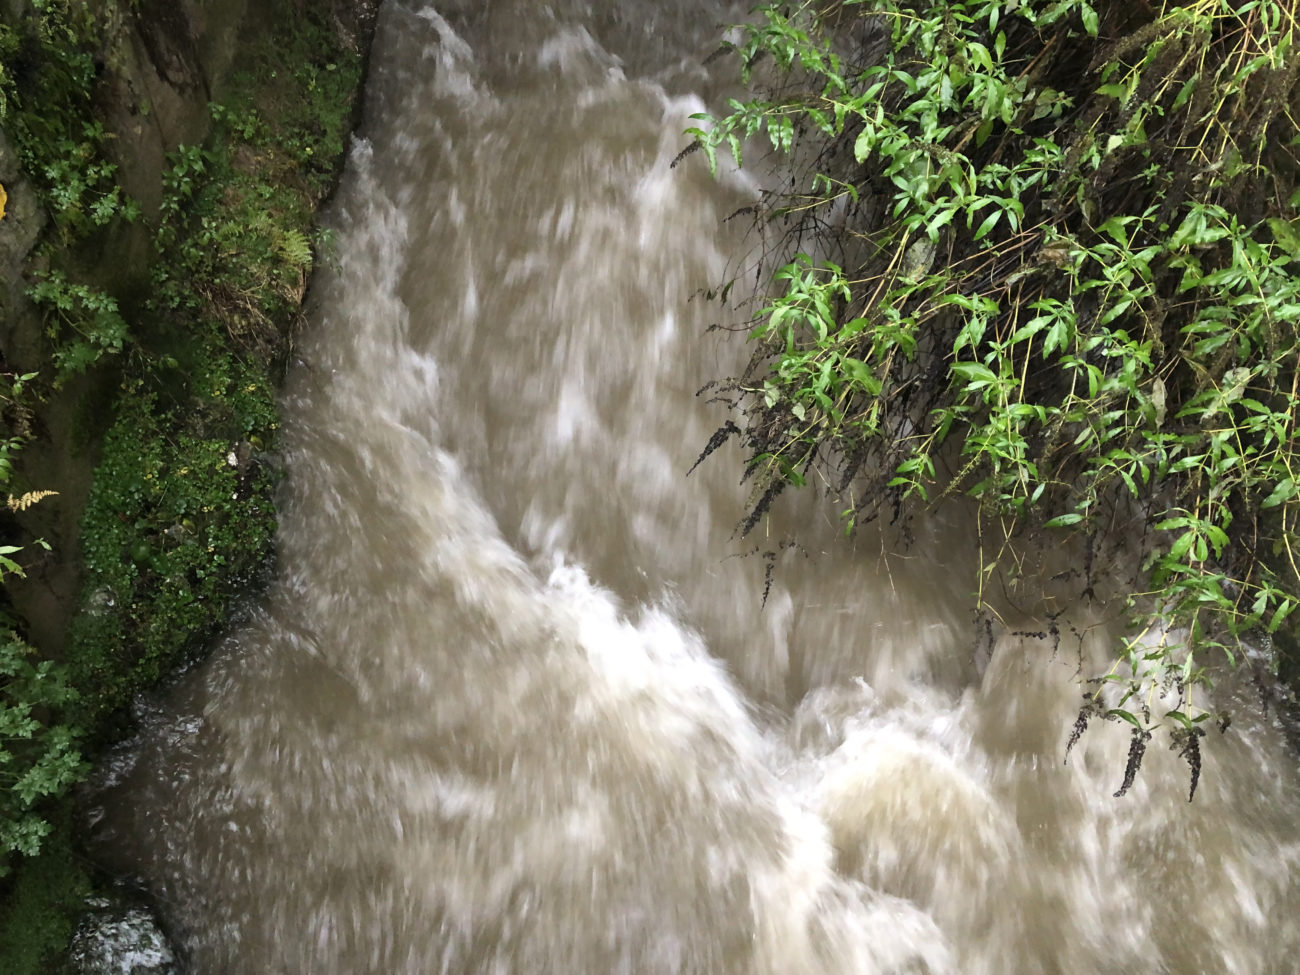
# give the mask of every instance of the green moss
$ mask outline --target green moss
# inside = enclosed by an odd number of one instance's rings
[[[275,414],[270,384],[264,370],[216,352],[222,361],[208,365],[202,386],[184,403],[165,406],[161,395],[142,378],[124,382],[115,422],[104,441],[101,461],[83,523],[86,605],[71,627],[69,660],[75,683],[83,690],[82,719],[89,727],[128,704],[132,695],[187,660],[224,622],[233,600],[250,587],[269,553],[275,524],[270,470],[252,448],[251,437],[265,444],[274,436]]]

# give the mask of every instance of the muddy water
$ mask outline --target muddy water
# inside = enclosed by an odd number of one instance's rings
[[[722,219],[758,192],[747,174],[710,179],[699,159],[670,170],[690,114],[723,95],[734,66],[701,67],[723,25],[745,11],[721,2],[392,0],[382,13],[366,122],[332,213],[337,258],[313,285],[313,312],[286,390],[286,471],[277,581],[263,607],[168,699],[147,711],[144,734],[107,774],[97,832],[103,857],[140,877],[162,902],[193,971],[201,975],[503,973],[1006,975],[1292,973],[1300,955],[1300,798],[1294,761],[1244,685],[1233,731],[1208,743],[1201,791],[1189,806],[1186,767],[1156,744],[1132,793],[1114,800],[1128,739],[1116,726],[1089,731],[1064,766],[1064,741],[1079,700],[1076,672],[1105,666],[1108,632],[1085,605],[1069,611],[1063,646],[1004,633],[982,647],[972,624],[973,529],[960,512],[913,524],[910,539],[840,534],[833,509],[811,496],[786,498],[748,539],[733,534],[747,501],[729,454],[684,475],[727,411],[695,393],[707,380],[734,373],[747,353],[717,306],[693,296],[727,276],[748,244]]]

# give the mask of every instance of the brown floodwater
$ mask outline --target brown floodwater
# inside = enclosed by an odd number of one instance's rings
[[[1201,788],[1189,805],[1187,766],[1157,740],[1130,795],[1115,800],[1129,741],[1121,726],[1101,724],[1062,763],[1084,676],[1106,670],[1113,632],[1096,606],[1062,606],[1063,645],[974,625],[975,526],[960,507],[913,522],[906,540],[865,530],[846,539],[833,505],[809,491],[784,497],[748,538],[734,531],[750,500],[729,447],[685,475],[728,409],[696,391],[741,369],[749,353],[731,312],[699,295],[745,266],[756,245],[728,215],[757,196],[763,171],[710,174],[698,154],[672,169],[691,115],[726,98],[735,64],[703,62],[743,5],[681,0],[392,0],[382,9],[364,124],[329,216],[335,254],[313,281],[310,319],[287,383],[278,575],[262,605],[165,699],[144,707],[142,735],[106,770],[96,812],[99,854],[152,890],[196,975],[610,975],[1158,975],[1287,975],[1300,959],[1300,805],[1295,758],[1245,679],[1217,691],[1238,713],[1231,732],[1207,740]]]

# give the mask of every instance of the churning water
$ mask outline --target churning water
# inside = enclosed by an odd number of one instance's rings
[[[723,219],[757,192],[742,173],[711,179],[698,156],[671,170],[689,115],[719,97],[735,66],[702,67],[722,25],[745,10],[700,0],[493,0],[391,0],[382,14],[365,125],[332,212],[337,258],[313,284],[313,312],[288,383],[279,575],[262,607],[157,709],[101,797],[100,850],[151,888],[197,975],[598,975],[1048,975],[1292,973],[1300,963],[1300,798],[1294,758],[1243,689],[1233,730],[1207,741],[1203,783],[1190,806],[1186,767],[1155,744],[1130,795],[1114,800],[1128,739],[1115,725],[1091,729],[1063,765],[1064,743],[1079,701],[1078,672],[1106,668],[1107,631],[1079,608],[1069,649],[1008,632],[979,650],[972,621],[973,529],[957,514],[916,525],[908,546],[865,532],[849,541],[813,495],[787,497],[748,539],[733,535],[746,504],[736,455],[716,456],[684,477],[726,410],[694,394],[706,381],[736,373],[748,351],[738,336],[706,327],[724,312],[692,295],[721,281],[745,244]]]

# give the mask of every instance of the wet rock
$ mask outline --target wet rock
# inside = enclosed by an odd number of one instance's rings
[[[26,311],[25,284],[22,277],[24,262],[40,234],[45,218],[34,191],[21,174],[17,152],[7,138],[4,132],[0,130],[0,184],[6,196],[3,214],[0,218],[0,337],[8,349],[16,343],[15,319]]]
[[[179,975],[180,971],[175,954],[153,915],[147,908],[98,898],[93,903],[94,908],[83,920],[74,937],[70,954],[71,970],[76,975]]]
[[[100,586],[86,600],[86,611],[93,615],[100,616],[106,615],[116,607],[116,595],[110,586]]]

